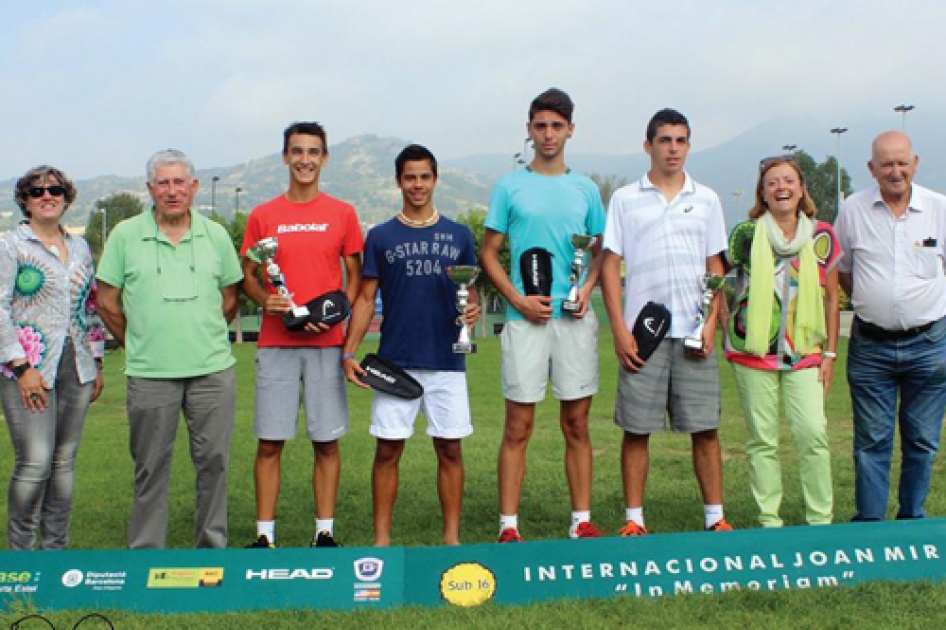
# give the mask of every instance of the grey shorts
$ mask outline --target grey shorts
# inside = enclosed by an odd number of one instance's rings
[[[593,312],[582,318],[555,318],[544,324],[535,324],[525,320],[510,321],[505,325],[501,338],[503,355],[502,372],[503,395],[507,400],[520,403],[537,403],[544,400],[548,381],[551,379],[553,397],[565,401],[582,399],[594,395],[598,389],[598,323]]]
[[[660,345],[641,370],[634,373],[619,367],[618,384],[614,418],[615,424],[627,432],[640,435],[666,431],[668,413],[670,429],[677,432],[694,433],[719,428],[721,406],[718,362],[715,352],[705,359],[691,357],[685,353],[682,339],[672,339],[667,337]]]
[[[338,439],[348,432],[348,414],[344,375],[340,363],[341,351],[340,347],[318,348],[267,348],[258,348],[256,360],[256,394],[254,431],[259,440],[284,441],[295,437],[299,414],[300,398],[303,403],[308,437],[315,442],[330,442]]]

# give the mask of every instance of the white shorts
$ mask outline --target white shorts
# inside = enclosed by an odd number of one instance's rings
[[[547,324],[535,324],[525,320],[506,322],[501,337],[503,355],[502,372],[503,395],[506,399],[518,403],[536,403],[544,401],[547,383],[551,379],[553,396],[561,401],[578,400],[594,395],[598,389],[598,323],[594,313],[590,312],[583,318],[564,317],[551,319]]]
[[[406,370],[424,387],[424,394],[416,399],[408,400],[375,391],[372,406],[371,435],[381,439],[394,440],[404,440],[412,436],[414,421],[421,410],[427,420],[427,435],[435,438],[450,439],[460,439],[472,435],[472,427],[466,377],[465,372],[422,370]]]

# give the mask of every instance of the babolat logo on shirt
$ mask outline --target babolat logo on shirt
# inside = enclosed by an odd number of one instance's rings
[[[246,580],[331,580],[335,572],[330,568],[295,568],[293,569],[261,569],[259,570],[247,569],[246,574]]]
[[[277,234],[301,232],[326,232],[328,228],[327,222],[322,224],[314,223],[305,224],[301,223],[297,223],[277,226]]]

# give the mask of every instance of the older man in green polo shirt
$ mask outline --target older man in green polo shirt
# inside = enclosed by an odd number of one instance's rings
[[[154,154],[147,164],[148,188],[154,204],[152,210],[118,224],[110,236],[98,268],[100,313],[110,332],[126,347],[127,403],[130,428],[130,448],[135,464],[135,499],[128,534],[129,548],[163,548],[166,542],[168,489],[174,440],[182,411],[189,431],[191,456],[197,472],[195,529],[197,547],[226,547],[228,538],[227,515],[227,479],[230,443],[235,411],[235,362],[228,340],[228,324],[237,311],[237,290],[243,274],[233,244],[223,228],[190,209],[199,186],[192,162],[179,150],[165,150]]]

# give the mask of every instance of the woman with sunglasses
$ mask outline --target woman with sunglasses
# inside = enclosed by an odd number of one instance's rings
[[[806,520],[811,525],[829,524],[833,517],[833,491],[824,402],[829,390],[835,364],[839,324],[838,274],[837,265],[840,255],[838,240],[831,226],[815,218],[816,208],[805,187],[802,172],[790,155],[762,161],[754,205],[749,214],[751,220],[737,225],[730,236],[730,257],[737,274],[725,344],[726,355],[733,367],[737,388],[747,423],[751,489],[760,510],[759,521],[763,527],[781,527],[779,509],[783,497],[779,453],[779,397],[784,400],[785,414],[797,446]]]
[[[83,238],[67,233],[59,223],[63,214],[76,197],[76,188],[64,173],[47,165],[30,169],[16,184],[15,199],[26,219],[0,239],[0,398],[15,453],[15,465],[8,492],[8,541],[11,549],[34,549],[38,529],[40,549],[62,549],[68,546],[76,453],[87,409],[102,391],[101,363],[104,347],[104,330],[96,310],[93,263],[89,247]]]

